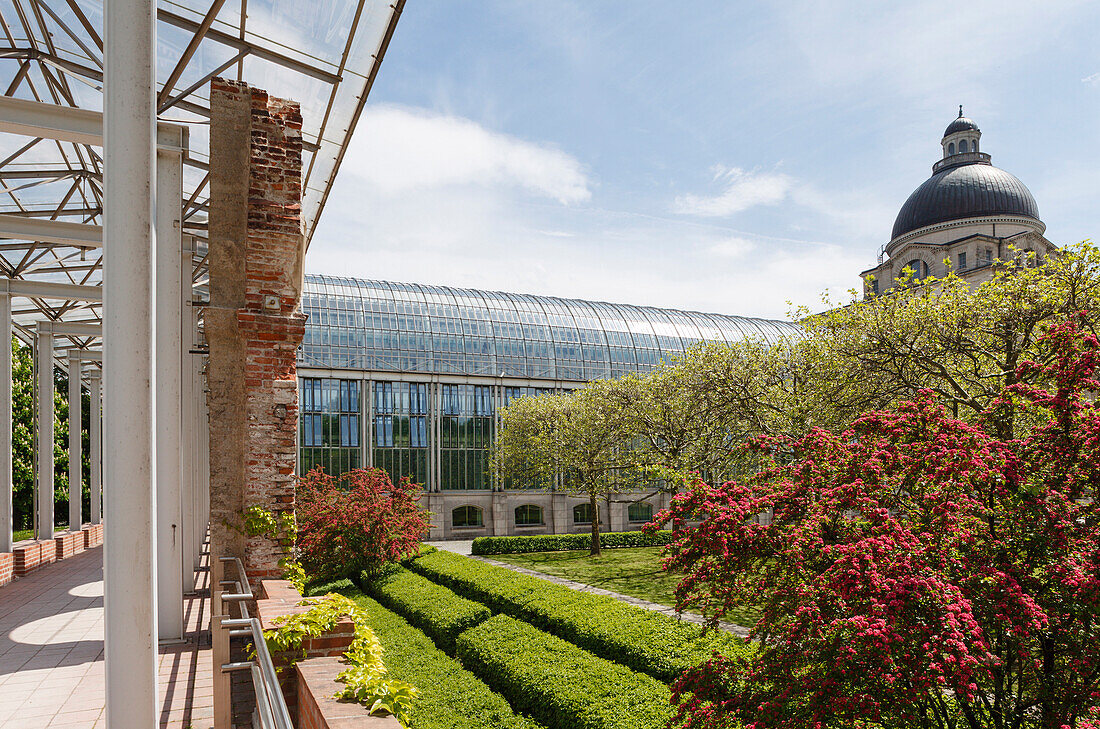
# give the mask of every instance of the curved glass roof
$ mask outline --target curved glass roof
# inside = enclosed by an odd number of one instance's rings
[[[518,377],[585,381],[652,369],[658,362],[674,357],[699,341],[733,342],[753,337],[772,342],[801,333],[800,327],[789,322],[541,296],[346,278],[311,274],[306,276],[301,307],[308,317],[299,363],[304,366],[383,371]]]

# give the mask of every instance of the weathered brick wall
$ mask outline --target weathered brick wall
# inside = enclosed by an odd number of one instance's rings
[[[304,333],[304,317],[299,311],[304,240],[301,227],[301,118],[298,103],[274,98],[243,83],[216,79],[211,84],[211,159],[218,163],[211,165],[210,259],[211,305],[203,310],[205,333],[211,350],[208,365],[211,472],[211,541],[215,553],[241,556],[254,587],[261,579],[280,576],[278,562],[287,547],[263,538],[246,539],[229,526],[240,522],[240,512],[256,504],[272,511],[294,509],[294,477],[298,412],[295,353]]]

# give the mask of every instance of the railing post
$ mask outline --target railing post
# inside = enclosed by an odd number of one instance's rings
[[[214,729],[232,729],[231,682],[231,676],[222,669],[223,665],[229,662],[230,654],[230,638],[228,630],[222,626],[222,621],[230,618],[225,613],[226,604],[221,599],[223,592],[216,583],[212,583],[212,599],[211,603],[212,617],[213,702],[214,708]],[[214,560],[210,562],[212,569]]]

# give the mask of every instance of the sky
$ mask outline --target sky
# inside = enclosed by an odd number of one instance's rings
[[[1050,240],[1060,245],[1100,236],[1100,55],[1096,43],[1100,3],[1083,0],[972,0],[968,2],[713,1],[408,0],[306,257],[308,272],[578,298],[784,319],[795,305],[820,310],[824,296],[843,301],[887,241],[896,212],[941,155],[939,139],[961,104],[983,131],[982,148],[996,165],[1018,176],[1034,194]]]

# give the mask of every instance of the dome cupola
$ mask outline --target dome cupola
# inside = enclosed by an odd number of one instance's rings
[[[981,132],[976,123],[963,115],[962,105],[959,105],[959,116],[947,126],[941,141],[943,149],[943,160],[962,154],[977,154],[979,150],[979,143]]]

